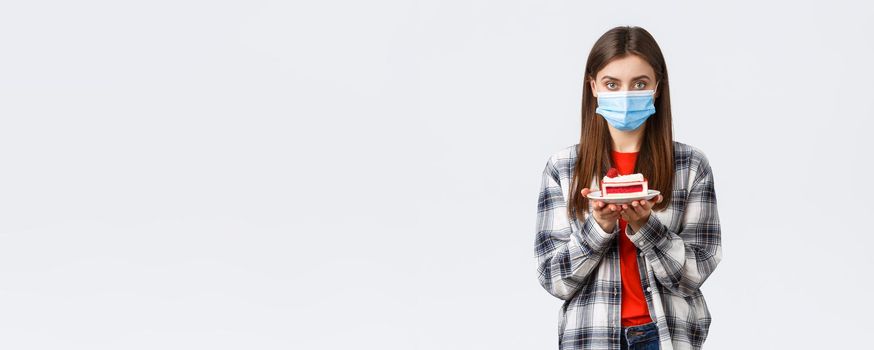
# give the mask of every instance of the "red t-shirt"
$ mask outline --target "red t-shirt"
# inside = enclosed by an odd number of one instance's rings
[[[619,222],[620,227],[619,240],[620,267],[622,288],[621,293],[621,322],[623,327],[627,327],[652,322],[642,287],[637,258],[640,251],[625,234],[627,222],[620,217]],[[618,152],[613,149],[612,153],[614,166],[618,171],[620,175],[627,175],[633,173],[638,152]]]

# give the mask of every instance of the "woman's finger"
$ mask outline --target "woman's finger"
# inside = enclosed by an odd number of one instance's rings
[[[650,209],[646,206],[648,205],[644,203],[645,204],[640,204],[634,207],[634,208],[636,215],[641,216],[645,215]]]
[[[636,207],[634,203],[629,203],[627,208],[626,211],[628,216],[632,219],[636,219],[640,214],[640,205],[636,205]]]
[[[624,212],[622,217],[626,222],[630,222],[638,220],[638,216],[636,214],[633,210],[630,209],[625,211]]]
[[[653,198],[655,199],[651,201],[646,201],[647,206],[647,210],[651,210],[657,203],[661,202],[661,200],[657,198]]]
[[[605,212],[604,204],[600,201],[590,200],[589,203],[593,210],[595,212],[600,216],[604,215],[606,211]]]
[[[649,201],[645,200],[640,200],[638,201],[634,201],[633,206],[634,209],[637,214],[638,215],[642,215],[646,213],[649,209],[652,206],[649,206]]]

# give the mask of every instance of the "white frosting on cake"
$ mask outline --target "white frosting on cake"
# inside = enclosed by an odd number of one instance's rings
[[[643,181],[644,179],[643,175],[640,173],[636,173],[638,174],[621,175],[616,177],[611,178],[605,176],[602,181],[605,182],[624,182]]]

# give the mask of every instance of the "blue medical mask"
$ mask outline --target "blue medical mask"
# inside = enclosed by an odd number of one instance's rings
[[[618,91],[598,92],[596,113],[601,115],[607,122],[615,128],[620,130],[627,131],[635,130],[645,122],[647,118],[655,113],[654,100],[654,94],[655,90],[639,90],[635,91]]]

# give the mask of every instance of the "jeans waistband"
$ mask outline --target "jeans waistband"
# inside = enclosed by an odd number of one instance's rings
[[[649,323],[638,325],[626,327],[622,327],[622,336],[634,343],[637,342],[646,341],[650,339],[658,339],[658,328],[655,322],[649,322]]]
[[[643,346],[648,349],[653,346],[649,344],[659,344],[659,334],[658,327],[655,322],[648,322],[650,323],[626,327],[622,327],[621,335],[620,337],[623,344],[629,345],[623,349]]]
[[[628,329],[636,330],[637,331],[642,331],[654,329],[657,330],[657,326],[655,322],[649,322],[649,323],[631,326],[626,327],[622,327],[623,330]]]

